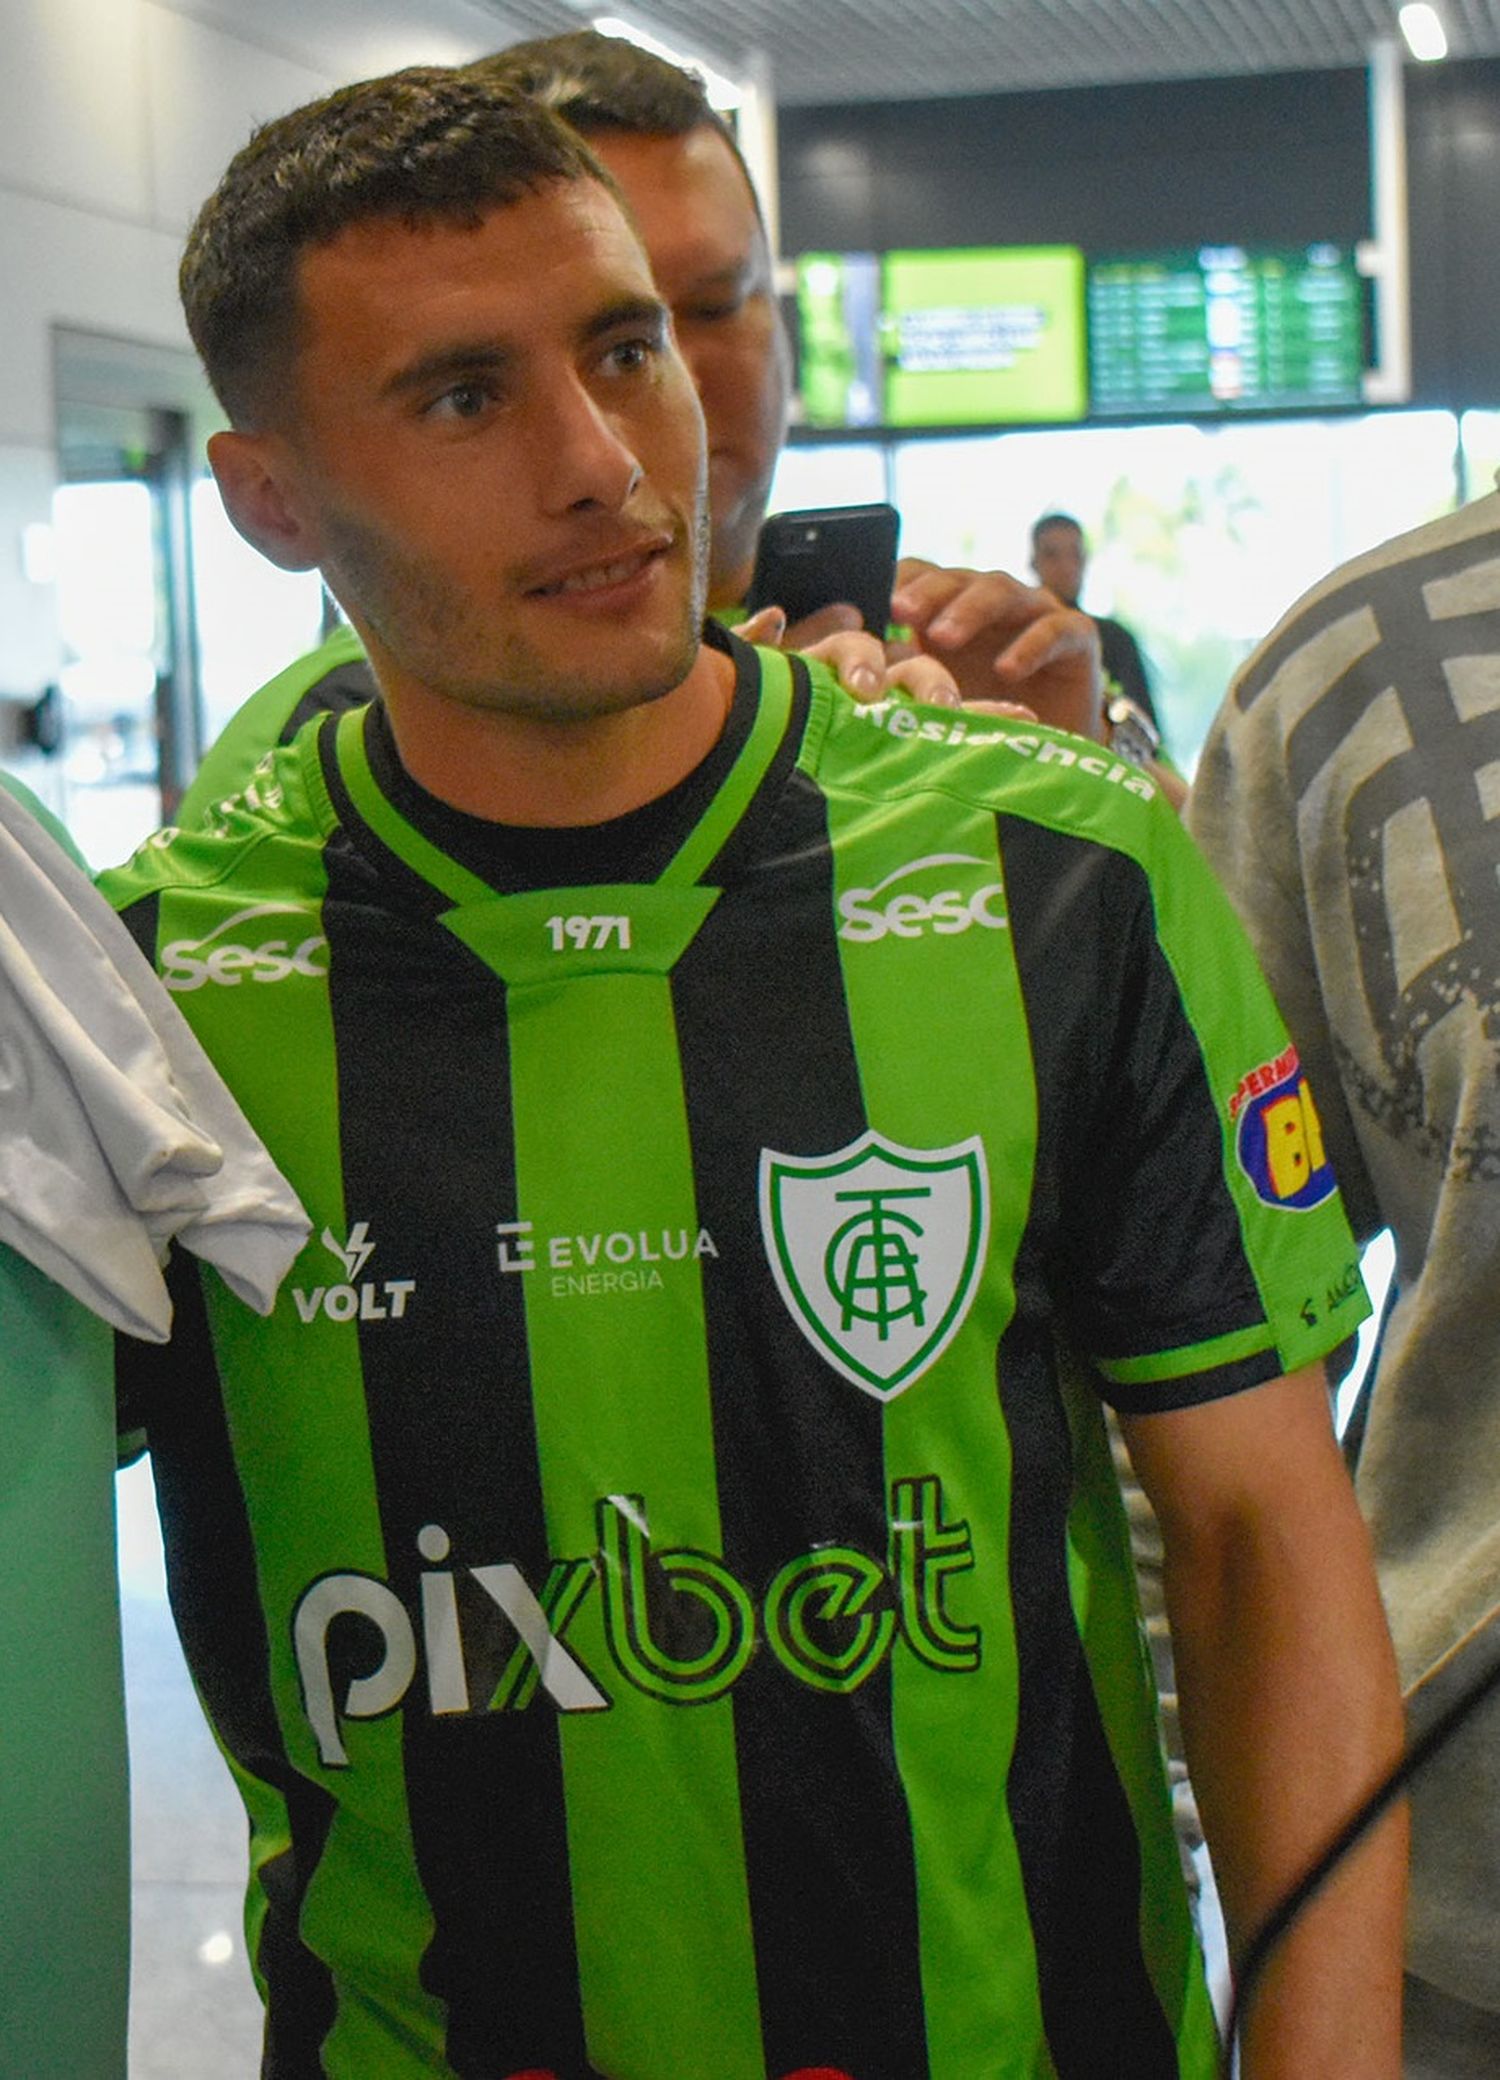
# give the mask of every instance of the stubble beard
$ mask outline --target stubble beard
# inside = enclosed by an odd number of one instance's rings
[[[495,631],[489,624],[482,604],[464,593],[444,571],[396,549],[379,531],[345,514],[325,513],[323,578],[362,637],[374,664],[460,706],[563,726],[592,720],[662,699],[686,678],[697,656],[706,601],[710,526],[706,498],[700,497],[695,515],[675,523],[672,558],[683,554],[682,540],[692,532],[692,581],[685,596],[679,627],[664,637],[660,656],[621,678],[610,673],[611,641],[607,625],[599,629],[597,672],[561,669],[522,636]]]

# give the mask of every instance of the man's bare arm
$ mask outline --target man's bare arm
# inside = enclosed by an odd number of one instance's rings
[[[1122,1419],[1134,1465],[1160,1520],[1185,1744],[1225,1911],[1232,1957],[1239,1957],[1264,1921],[1399,1755],[1403,1725],[1396,1674],[1362,1520],[1333,1435],[1321,1368],[1314,1367],[1241,1394],[1172,1413]],[[1395,1814],[1355,1851],[1295,1923],[1270,1961],[1243,2023],[1243,2080],[1398,2080],[1406,1849],[1405,1814]]]

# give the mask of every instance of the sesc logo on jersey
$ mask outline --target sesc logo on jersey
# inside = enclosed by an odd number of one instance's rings
[[[930,1151],[905,1148],[872,1132],[824,1158],[803,1158],[763,1149],[760,1168],[760,1210],[764,1245],[781,1296],[798,1327],[825,1360],[861,1389],[884,1401],[902,1392],[937,1361],[965,1320],[978,1285],[988,1241],[989,1203],[987,1172],[981,1138]]]
[[[1242,1169],[1263,1202],[1277,1208],[1306,1211],[1332,1196],[1337,1184],[1327,1159],[1317,1110],[1295,1048],[1289,1045],[1280,1056],[1246,1073],[1229,1100],[1229,1117],[1236,1126],[1236,1153]]]
[[[302,904],[268,901],[245,907],[199,940],[177,939],[162,947],[162,979],[169,992],[186,995],[209,984],[232,989],[247,981],[263,985],[280,982],[296,976],[320,981],[326,979],[328,940],[318,931],[298,937],[297,932],[285,927],[279,936],[258,940],[254,945],[241,942],[252,935],[243,929],[267,918],[309,920],[309,913]]]
[[[891,936],[913,940],[929,932],[942,936],[959,935],[976,926],[990,930],[1006,930],[1003,887],[995,877],[995,865],[970,855],[945,853],[929,855],[899,867],[873,887],[848,889],[839,899],[839,937],[853,943],[875,942]],[[913,877],[930,876],[940,869],[945,880],[979,885],[910,887]]]

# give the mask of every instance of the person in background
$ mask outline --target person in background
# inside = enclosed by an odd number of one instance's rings
[[[475,77],[536,96],[582,133],[622,188],[644,240],[707,422],[711,529],[708,609],[731,623],[739,620],[787,420],[791,360],[772,279],[772,258],[753,185],[730,129],[695,76],[623,39],[584,30],[514,45],[474,66]],[[889,649],[860,633],[854,609],[838,605],[786,632],[769,612],[745,630],[752,638],[820,648],[859,700],[879,699],[893,683],[926,700],[1022,702],[1044,721],[1096,739],[1109,732],[1102,716],[1097,640],[1089,617],[1004,573],[942,568],[910,555],[901,560],[892,612],[915,639]],[[345,627],[250,698],[209,749],[174,818],[190,828],[245,784],[261,756],[316,711],[358,704],[372,697],[373,683],[357,635]]]
[[[1056,511],[1039,517],[1031,529],[1031,564],[1039,583],[1067,605],[1078,609],[1088,560],[1082,525],[1070,515]],[[1121,696],[1144,714],[1159,738],[1160,724],[1153,701],[1149,678],[1137,641],[1127,627],[1109,616],[1091,616],[1099,633],[1105,682],[1106,705],[1112,696]]]
[[[1209,2080],[1219,2056],[1180,1876],[1100,1397],[1116,1402],[1164,1532],[1189,1744],[1232,1928],[1243,1942],[1392,1754],[1400,1717],[1361,1525],[1331,1430],[1319,1362],[1364,1309],[1346,1228],[1306,1113],[1299,1151],[1273,1133],[1285,1032],[1194,849],[1149,781],[1047,734],[965,733],[929,710],[847,702],[827,669],[704,624],[706,457],[701,413],[644,250],[606,171],[554,115],[469,74],[422,70],[348,89],[257,132],[198,219],[182,267],[188,323],[232,422],[210,457],[235,524],[282,567],[320,567],[366,646],[383,698],[309,723],[213,828],[166,834],[106,883],[305,1197],[315,1234],[268,1323],[187,1267],[173,1343],[124,1383],[150,1434],[176,1618],[252,1818],[252,1929],[269,2010],[265,2073],[633,2080],[996,2080],[1014,2073]],[[1395,1818],[1307,1909],[1274,1958],[1247,2017],[1246,2080],[1393,2080],[1403,1852]]]
[[[1493,494],[1353,560],[1308,592],[1241,669],[1209,733],[1190,799],[1189,824],[1251,932],[1318,1098],[1327,1147],[1362,1242],[1389,1226],[1395,1242],[1394,1296],[1372,1383],[1356,1472],[1416,1736],[1495,1665],[1500,1648],[1500,799],[1500,500]],[[1500,2070],[1500,1703],[1493,1694],[1412,1785],[1413,1866],[1406,2008],[1408,2080],[1488,2080]]]

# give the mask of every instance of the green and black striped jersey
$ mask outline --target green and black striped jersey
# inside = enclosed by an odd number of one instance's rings
[[[252,1818],[251,1930],[273,2078],[555,2080],[1066,2080],[1211,2074],[1215,2037],[1182,1891],[1100,1395],[1144,1412],[1246,1389],[1338,1344],[1363,1311],[1353,1251],[1286,1036],[1208,872],[1148,782],[1073,738],[901,706],[856,709],[817,671],[723,637],[739,667],[730,725],[709,761],[672,793],[613,824],[571,831],[502,830],[433,801],[401,771],[380,704],[312,722],[209,832],[161,835],[107,884],[312,1215],[314,1238],[265,1322],[189,1268],[170,1349],[136,1354],[184,1647]]]

